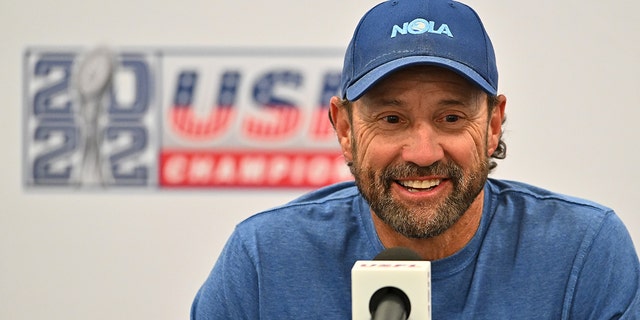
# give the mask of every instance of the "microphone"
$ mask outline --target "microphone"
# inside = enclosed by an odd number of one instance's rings
[[[360,260],[355,263],[352,269],[352,320],[375,320],[379,319],[390,320],[431,320],[431,288],[430,261],[425,261],[416,253],[408,248],[400,247],[395,247],[384,250],[375,257],[373,261]]]

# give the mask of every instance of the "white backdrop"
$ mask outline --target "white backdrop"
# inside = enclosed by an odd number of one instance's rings
[[[0,319],[22,320],[27,319],[147,319],[162,320],[187,319],[192,298],[211,268],[234,224],[248,215],[296,197],[301,191],[194,191],[129,194],[68,192],[30,192],[22,188],[22,55],[27,46],[57,46],[92,47],[99,44],[140,47],[251,47],[344,48],[360,16],[376,1],[323,0],[221,1],[185,0],[181,1],[5,0],[0,3],[2,116],[0,120],[0,141],[3,146],[0,173]],[[508,96],[506,135],[509,154],[493,176],[525,181],[558,191],[588,198],[613,207],[625,221],[636,243],[640,243],[640,220],[635,211],[640,192],[639,146],[640,56],[640,21],[636,16],[640,2],[628,0],[596,1],[538,1],[467,0],[483,17],[496,49],[500,74],[500,91]]]

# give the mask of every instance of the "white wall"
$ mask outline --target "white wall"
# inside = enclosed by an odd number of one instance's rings
[[[27,46],[69,46],[92,47],[98,44],[141,47],[259,47],[344,48],[360,15],[376,1],[349,1],[339,0],[205,1],[199,0],[167,1],[26,0],[0,2],[2,116],[0,120],[0,141],[3,146],[0,169],[0,319],[149,319],[187,319],[192,298],[209,271],[234,224],[255,211],[279,204],[300,193],[288,191],[190,191],[131,194],[71,192],[32,192],[22,188],[22,54]],[[640,220],[635,211],[640,189],[640,157],[638,147],[640,110],[640,47],[637,43],[640,22],[634,14],[640,10],[640,3],[628,0],[596,1],[537,1],[469,0],[483,18],[496,47],[501,78],[500,90],[509,97],[507,126],[508,158],[500,164],[495,176],[526,181],[561,192],[590,198],[615,208],[626,223],[636,243],[640,243]]]

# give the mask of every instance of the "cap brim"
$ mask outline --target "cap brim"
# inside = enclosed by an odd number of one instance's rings
[[[426,56],[412,56],[394,60],[377,67],[363,76],[346,89],[346,96],[347,100],[354,101],[358,99],[372,86],[384,77],[396,70],[411,65],[432,65],[444,67],[458,73],[479,86],[486,92],[491,95],[497,95],[497,90],[476,72],[464,64],[440,57]]]

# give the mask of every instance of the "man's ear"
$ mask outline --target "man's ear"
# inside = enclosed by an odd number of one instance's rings
[[[489,122],[488,133],[488,148],[487,150],[488,156],[491,156],[495,151],[498,146],[500,139],[502,135],[502,125],[504,121],[505,113],[506,101],[506,97],[503,95],[498,95],[498,103],[495,107],[490,116]]]
[[[330,101],[329,117],[333,125],[346,162],[352,162],[353,158],[351,145],[352,141],[351,132],[351,123],[350,121],[347,107],[343,105],[342,100],[338,96],[333,96]]]

